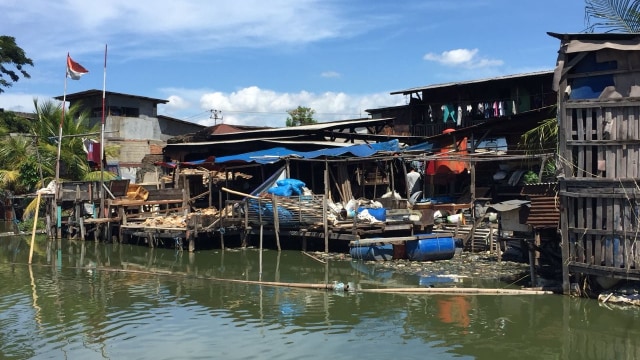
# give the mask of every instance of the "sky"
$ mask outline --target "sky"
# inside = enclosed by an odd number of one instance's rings
[[[80,79],[66,81],[66,94],[97,89],[168,100],[167,104],[158,104],[159,114],[209,126],[217,123],[285,127],[287,111],[302,106],[313,109],[318,122],[364,118],[368,117],[366,110],[406,104],[404,95],[389,95],[394,91],[449,82],[474,80],[553,69],[560,41],[546,33],[579,33],[585,29],[584,0],[411,0],[397,1],[377,0],[108,0],[0,0],[0,35],[13,36],[35,66],[26,68],[32,78],[22,78],[0,94],[0,108],[33,113],[35,99],[42,103],[65,93],[66,54],[90,71]],[[104,64],[106,46],[107,50],[106,72]]]

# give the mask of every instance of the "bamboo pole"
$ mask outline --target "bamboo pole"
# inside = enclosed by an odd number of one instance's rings
[[[346,291],[353,291],[365,293],[385,293],[408,294],[444,294],[467,295],[548,295],[555,293],[547,290],[523,289],[478,288],[388,288],[366,289],[351,289],[346,283],[343,289]],[[317,289],[336,290],[334,284],[303,283],[279,282],[233,279],[229,279],[205,276],[191,276],[191,274],[159,270],[155,271],[126,269],[105,267],[97,267],[93,270],[126,273],[131,273],[149,275],[159,275],[170,276],[191,277],[206,280],[246,284],[298,288]],[[84,269],[87,267],[70,267],[77,269]]]
[[[221,190],[237,195],[247,197],[253,199],[261,199],[260,197],[245,193],[229,189],[225,187],[222,187]]]
[[[478,295],[534,295],[553,294],[553,291],[537,290],[515,289],[485,288],[380,288],[376,289],[359,289],[358,292],[377,293],[397,293],[418,294],[422,293],[433,294],[455,294]]]
[[[325,264],[327,262],[314,256],[310,254],[305,251],[303,251],[302,254],[307,256],[321,263]]]
[[[32,237],[30,247],[29,257],[28,264],[32,264],[33,250],[35,241],[35,237],[36,233],[38,216],[40,203],[41,199],[41,193],[38,193],[37,196],[36,204],[36,208],[34,217],[34,221],[32,231]]]

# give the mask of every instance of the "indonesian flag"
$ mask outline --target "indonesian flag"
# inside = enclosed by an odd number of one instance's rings
[[[79,80],[81,76],[89,72],[87,70],[81,65],[73,60],[72,59],[68,53],[67,60],[67,76],[74,80]]]

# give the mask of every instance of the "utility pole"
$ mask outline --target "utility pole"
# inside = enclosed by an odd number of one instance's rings
[[[210,118],[214,120],[214,125],[217,125],[218,118],[222,123],[223,118],[221,110],[211,109],[210,112],[211,113]]]

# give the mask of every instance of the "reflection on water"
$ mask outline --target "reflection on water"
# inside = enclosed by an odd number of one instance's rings
[[[594,301],[560,296],[464,296],[351,293],[227,282],[218,279],[257,280],[298,283],[353,282],[363,287],[394,286],[439,286],[438,281],[448,282],[458,280],[395,274],[361,262],[338,261],[323,263],[295,251],[264,251],[261,259],[257,250],[215,250],[192,253],[127,245],[38,240],[32,266],[27,265],[29,239],[22,237],[0,238],[0,358],[19,359],[93,359],[112,358],[162,359],[191,358],[257,359],[392,358],[543,359],[640,359],[640,327],[636,326],[640,311],[634,308],[607,308]]]

